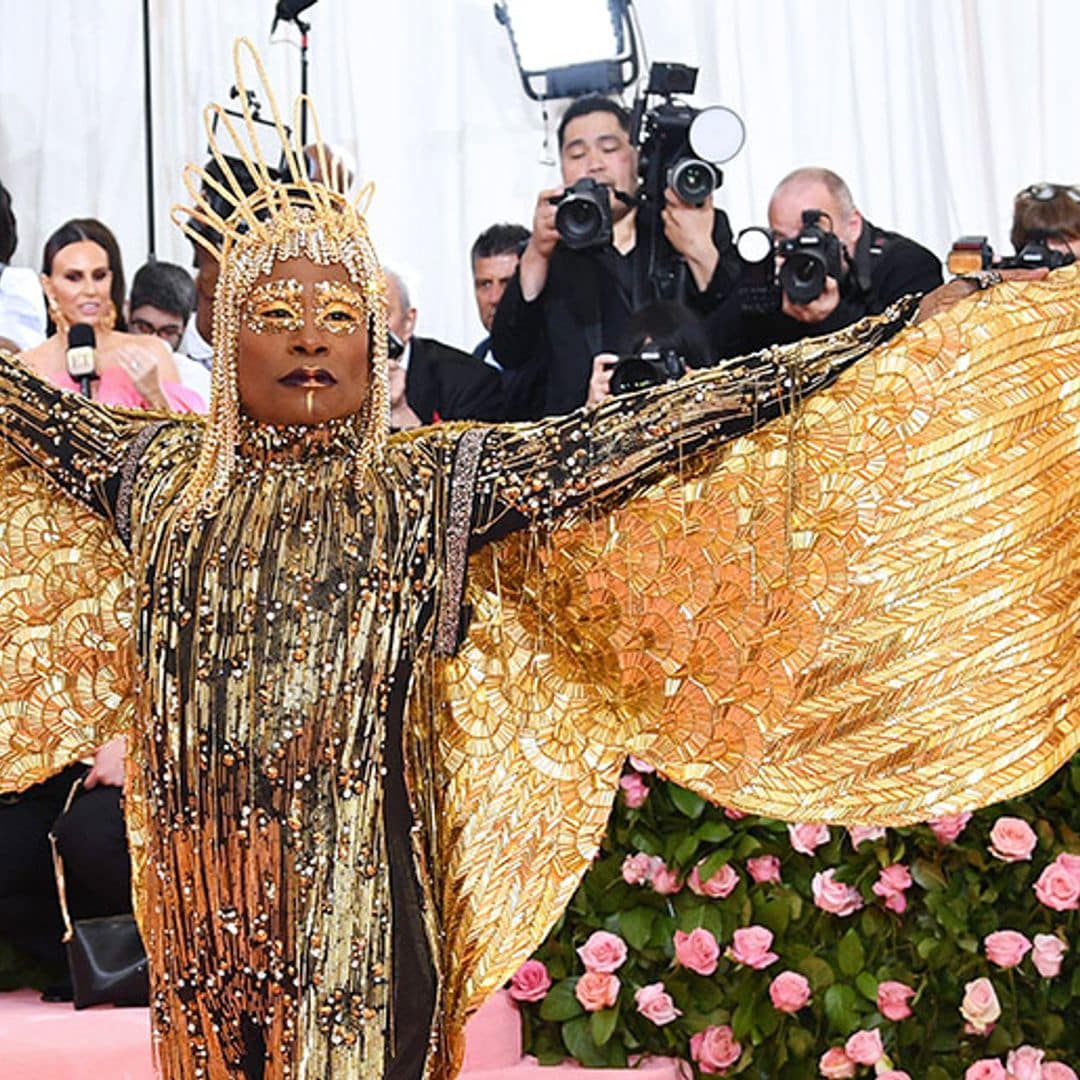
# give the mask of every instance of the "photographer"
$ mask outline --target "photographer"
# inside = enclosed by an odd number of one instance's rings
[[[1044,241],[1048,248],[1080,258],[1080,186],[1042,182],[1031,185],[1017,194],[1014,201],[1014,214],[1010,238],[1016,252],[1020,252],[1027,244],[1036,241]]]
[[[942,284],[941,263],[932,252],[900,234],[881,229],[866,220],[854,204],[849,188],[837,174],[824,168],[801,168],[787,175],[776,188],[769,202],[769,225],[779,248],[787,246],[798,252],[800,236],[806,237],[811,229],[821,230],[827,268],[820,294],[802,303],[792,299],[787,283],[780,288],[777,307],[773,311],[746,310],[738,287],[710,320],[710,335],[720,357],[736,356],[768,346],[833,333],[868,315],[877,314],[903,295],[928,293]],[[783,255],[777,254],[777,269],[783,282]],[[829,251],[830,233],[840,242]]]
[[[533,365],[542,377],[540,411],[546,415],[564,414],[585,403],[594,355],[618,348],[631,313],[654,298],[636,295],[638,237],[633,194],[637,187],[638,154],[629,139],[630,119],[625,109],[610,99],[595,96],[578,99],[565,111],[558,132],[564,186],[539,193],[530,237],[516,273],[502,297],[492,328],[492,348],[505,369],[521,369]],[[694,206],[681,200],[669,188],[662,220],[666,237],[685,262],[691,278],[689,302],[701,311],[725,296],[733,279],[731,232],[726,215],[710,205]],[[611,243],[573,250],[561,241],[556,224],[557,202],[571,185],[587,177],[610,188]]]

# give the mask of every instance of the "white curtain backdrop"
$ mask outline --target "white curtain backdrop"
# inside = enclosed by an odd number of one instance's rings
[[[882,227],[899,229],[942,254],[961,233],[989,233],[997,250],[1006,252],[1013,194],[1031,181],[1080,181],[1076,81],[1080,4],[1070,0],[636,0],[649,58],[687,62],[701,67],[695,104],[725,104],[742,114],[748,133],[745,149],[728,166],[719,199],[736,229],[763,221],[769,192],[781,175],[801,164],[827,165],[846,177],[863,212]],[[404,269],[420,311],[419,331],[468,348],[482,335],[472,299],[467,252],[477,232],[498,219],[530,223],[537,190],[557,180],[557,169],[543,162],[544,127],[539,108],[522,94],[506,35],[492,15],[492,0],[322,0],[304,14],[311,21],[310,84],[326,138],[354,152],[362,178],[376,180],[372,225],[382,258]],[[14,262],[38,268],[43,238],[70,216],[99,216],[119,235],[129,276],[147,255],[141,4],[138,0],[0,0],[0,176],[13,195],[22,238]],[[261,48],[281,103],[289,108],[300,84],[296,31],[280,28],[269,42],[275,0],[150,0],[157,256],[189,265],[191,247],[167,217],[170,204],[183,200],[182,166],[207,157],[200,112],[208,100],[226,100],[232,82],[231,41],[246,34]]]

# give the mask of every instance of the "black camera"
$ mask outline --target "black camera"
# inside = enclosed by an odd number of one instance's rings
[[[724,179],[719,165],[733,157],[741,147],[746,134],[741,119],[732,111],[719,105],[698,109],[676,100],[674,95],[694,92],[698,69],[683,64],[658,63],[651,66],[646,92],[635,103],[630,140],[639,148],[638,220],[649,254],[642,264],[645,279],[637,284],[638,293],[660,299],[680,299],[685,292],[686,266],[665,237],[661,216],[666,203],[666,189],[670,187],[683,201],[699,207],[706,204]],[[655,96],[663,99],[649,109],[649,100]]]
[[[566,247],[577,250],[606,245],[612,240],[612,218],[609,187],[590,177],[584,177],[566,189],[563,195],[550,200],[556,207],[555,224],[562,242]]]
[[[783,291],[793,304],[807,304],[818,298],[824,290],[827,276],[840,281],[844,271],[842,244],[836,234],[820,224],[822,218],[828,218],[827,214],[817,208],[802,211],[803,228],[795,237],[780,239],[776,245],[776,254],[784,259],[779,271],[779,281]]]
[[[612,369],[610,390],[613,395],[620,395],[651,388],[678,379],[686,372],[687,366],[683,357],[674,349],[660,350],[644,350],[636,355],[620,357]]]
[[[1051,248],[1048,242],[1054,236],[1065,242],[1063,235],[1048,231],[1036,231],[1022,248],[1015,255],[996,258],[992,248],[985,236],[965,236],[958,239],[953,245],[947,257],[947,269],[956,276],[988,269],[1043,268],[1053,269],[1072,264],[1076,258],[1070,251]]]

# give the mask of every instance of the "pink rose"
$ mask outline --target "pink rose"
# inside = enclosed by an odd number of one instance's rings
[[[773,933],[765,927],[755,925],[734,931],[732,945],[726,954],[733,960],[758,970],[766,968],[779,959],[778,955],[769,951],[773,941]]]
[[[748,813],[729,807],[724,807],[723,812],[726,817],[731,820],[740,820],[746,817]]]
[[[1069,853],[1062,853],[1056,858],[1058,863],[1075,876],[1080,877],[1080,855]]]
[[[988,850],[994,857],[1007,862],[1030,860],[1038,841],[1036,834],[1026,822],[1019,818],[1002,816],[995,823],[990,833],[991,845]]]
[[[692,870],[687,883],[690,889],[697,895],[718,898],[725,898],[736,888],[740,879],[734,868],[729,864],[725,864],[711,876],[708,880],[703,882],[697,866]]]
[[[1044,1051],[1031,1046],[1026,1045],[1010,1051],[1007,1056],[1006,1065],[1007,1072],[1012,1080],[1042,1080]]]
[[[853,826],[848,828],[848,834],[852,844],[853,848],[857,849],[863,842],[876,840],[884,838],[886,834],[886,830],[882,827],[875,827]]]
[[[651,877],[651,885],[654,891],[662,895],[671,895],[679,892],[682,886],[676,871],[668,869],[661,860],[653,869]]]
[[[629,755],[628,760],[631,767],[639,773],[646,774],[652,774],[656,771],[654,766],[633,755]]]
[[[986,1034],[1001,1015],[1001,1007],[993,985],[988,978],[981,977],[966,984],[964,997],[959,1009],[963,1017],[971,1026],[975,1033]]]
[[[846,917],[863,907],[863,900],[858,890],[849,885],[834,881],[834,870],[830,869],[815,874],[812,880],[812,889],[815,905],[823,910],[842,917]]]
[[[666,991],[662,982],[657,982],[638,989],[635,993],[635,999],[637,1006],[637,1011],[656,1025],[661,1026],[671,1022],[683,1013],[676,1007],[671,997]]]
[[[807,979],[801,974],[791,971],[784,971],[773,979],[769,987],[769,995],[773,1005],[779,1011],[791,1014],[795,1013],[810,1001],[811,991]]]
[[[1064,954],[1069,947],[1056,935],[1036,934],[1034,938],[1034,946],[1032,952],[1033,963],[1040,975],[1046,978],[1056,977],[1060,972]]]
[[[614,1006],[617,1000],[620,986],[619,978],[613,974],[589,971],[579,978],[575,986],[575,996],[584,1009],[589,1012],[595,1012]]]
[[[701,1072],[709,1074],[724,1074],[728,1067],[736,1063],[741,1054],[741,1046],[734,1038],[732,1027],[726,1025],[709,1027],[691,1036],[690,1045],[691,1057],[698,1065]]]
[[[899,1021],[911,1017],[912,1011],[907,1002],[915,995],[915,990],[901,982],[888,980],[879,983],[877,994],[877,1004],[879,1012],[886,1018],[893,1021]]]
[[[656,861],[654,857],[641,853],[627,855],[623,862],[621,870],[624,881],[631,885],[642,885],[651,880]]]
[[[964,1080],[1008,1080],[1006,1070],[998,1058],[985,1058],[974,1063],[966,1070]]]
[[[904,892],[913,884],[912,879],[907,867],[898,863],[888,866],[881,870],[878,881],[872,886],[873,892],[884,899],[884,906],[888,909],[900,914],[906,910],[907,902]]]
[[[863,1029],[850,1036],[845,1045],[845,1051],[850,1059],[858,1064],[873,1066],[880,1060],[884,1053],[880,1032],[876,1029],[870,1030]]]
[[[988,960],[1004,969],[1018,966],[1032,946],[1031,942],[1024,934],[1011,930],[1004,930],[987,934],[983,942]]]
[[[822,1077],[829,1078],[829,1080],[843,1080],[856,1076],[857,1066],[842,1047],[833,1047],[826,1051],[819,1060],[819,1071]]]
[[[828,842],[830,838],[828,827],[822,824],[791,824],[787,825],[791,845],[794,850],[805,855],[813,855],[816,848]]]
[[[627,954],[627,945],[620,936],[605,931],[594,931],[587,940],[584,945],[578,948],[577,952],[587,972],[613,973],[625,962]]]
[[[759,884],[770,882],[780,883],[781,879],[780,873],[781,865],[780,859],[774,855],[764,855],[764,856],[748,858],[746,864],[747,870],[754,881]]]
[[[1080,907],[1080,871],[1073,870],[1071,862],[1065,861],[1066,856],[1060,856],[1045,868],[1033,888],[1040,902],[1057,911],[1075,910]]]
[[[1077,1076],[1077,1073],[1069,1066],[1061,1062],[1048,1062],[1043,1064],[1041,1076],[1042,1080],[1080,1080]]]
[[[876,1072],[876,1080],[911,1080],[910,1075],[905,1071],[892,1069]]]
[[[545,966],[542,962],[531,959],[524,962],[511,979],[510,992],[510,997],[516,1001],[535,1002],[542,1000],[553,983]]]
[[[698,927],[688,934],[678,929],[674,935],[674,948],[676,962],[684,968],[704,976],[712,975],[716,970],[720,953],[719,945],[713,933],[706,929]]]
[[[945,845],[953,842],[962,833],[972,816],[969,812],[957,813],[940,818],[927,823],[934,833],[939,843]]]
[[[638,773],[633,772],[620,777],[619,784],[627,806],[632,809],[640,807],[646,800],[651,790]]]

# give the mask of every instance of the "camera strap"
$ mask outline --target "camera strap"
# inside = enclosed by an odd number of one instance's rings
[[[859,294],[866,296],[871,292],[873,272],[876,265],[889,243],[892,235],[864,220],[863,227],[856,245],[854,257],[850,262],[853,281]]]

